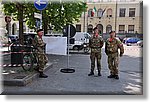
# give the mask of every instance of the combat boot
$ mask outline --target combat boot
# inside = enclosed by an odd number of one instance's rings
[[[99,70],[98,72],[98,76],[101,76],[101,72]]]
[[[116,75],[113,77],[118,80],[120,78],[118,77],[120,76]]]
[[[114,78],[116,76],[114,75],[110,74],[112,75],[110,75],[106,78]]]
[[[46,78],[49,77],[42,72],[40,72],[39,78]]]
[[[94,72],[92,71],[87,75],[89,76],[94,75]]]

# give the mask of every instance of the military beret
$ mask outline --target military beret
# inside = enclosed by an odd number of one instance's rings
[[[116,32],[114,31],[110,31],[109,34],[114,33]]]
[[[37,29],[37,33],[41,31],[43,31],[43,29],[39,29],[38,31]]]
[[[96,26],[93,30],[93,31],[97,29],[98,29]]]

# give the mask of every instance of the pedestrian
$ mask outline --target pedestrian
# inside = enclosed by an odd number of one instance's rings
[[[38,60],[37,64],[37,68],[34,70],[36,70],[40,73],[39,77],[42,78],[47,78],[48,76],[43,73],[44,71],[44,67],[48,61],[48,59],[45,53],[44,48],[46,44],[43,42],[42,38],[43,34],[43,30],[41,29],[40,28],[37,32],[37,35],[35,35],[33,42],[34,47],[36,48],[36,53],[35,51],[36,55],[36,56]]]
[[[124,52],[124,48],[122,43],[117,37],[116,39],[116,35],[115,31],[112,31],[108,34],[110,34],[110,38],[107,39],[105,45],[105,52],[108,57],[108,65],[110,72],[110,76],[109,74],[108,78],[112,78],[119,79],[118,72],[119,59],[119,55],[121,56],[120,57],[122,56]],[[119,54],[118,50],[119,48],[120,50],[120,54]]]
[[[103,39],[99,34],[98,28],[96,26],[93,30],[94,32],[92,36],[89,41],[89,46],[91,49],[90,57],[91,61],[91,70],[89,74],[87,75],[89,76],[94,75],[95,63],[95,58],[97,62],[97,64],[98,76],[101,76],[101,48],[102,48],[104,43]]]

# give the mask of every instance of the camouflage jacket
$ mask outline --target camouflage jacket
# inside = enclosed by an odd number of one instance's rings
[[[107,55],[110,54],[114,53],[118,53],[118,49],[120,49],[120,54],[123,54],[124,52],[124,48],[122,43],[119,39],[115,38],[111,39],[113,38],[109,38],[106,40],[105,47],[105,52]]]
[[[46,44],[45,44],[41,38],[37,35],[34,37],[33,43],[34,47],[38,50],[36,51],[43,53],[44,52],[44,48]]]
[[[104,43],[103,39],[99,34],[97,37],[94,35],[90,38],[89,42],[89,46],[91,49],[91,51],[97,51],[95,52],[99,51],[97,52],[101,51],[101,47],[102,48]]]

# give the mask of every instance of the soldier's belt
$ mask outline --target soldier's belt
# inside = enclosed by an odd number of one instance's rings
[[[118,53],[118,51],[116,52],[108,52],[108,54],[111,54]]]
[[[100,47],[90,47],[94,49],[97,48],[102,48]]]
[[[37,46],[37,48],[44,48],[44,46]]]

